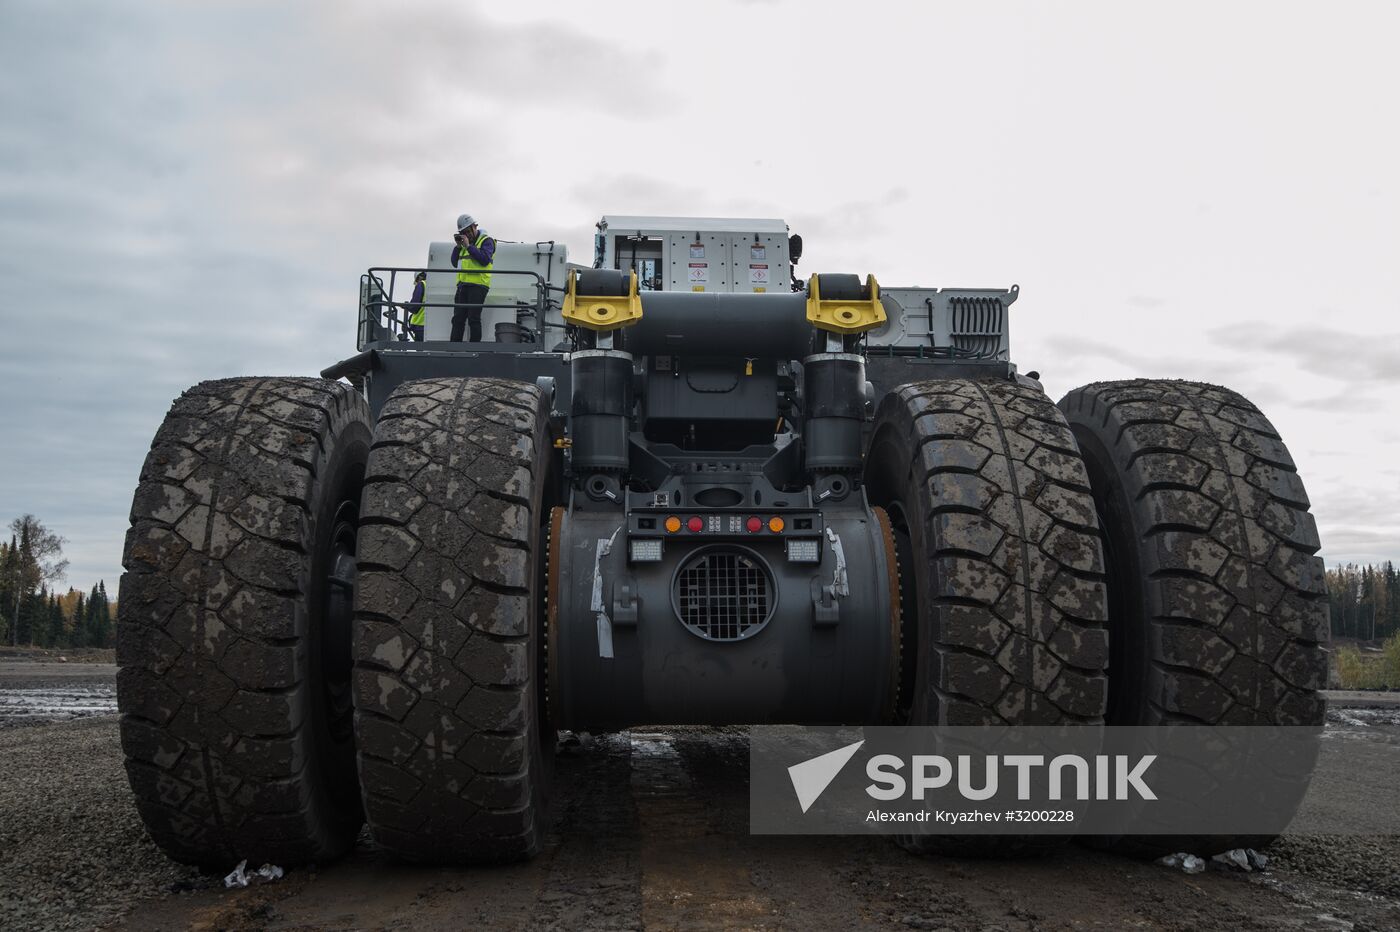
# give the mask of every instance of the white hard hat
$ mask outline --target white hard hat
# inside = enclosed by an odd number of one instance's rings
[[[457,224],[457,229],[460,231],[467,229],[476,223],[475,219],[469,214],[463,214],[458,217]]]

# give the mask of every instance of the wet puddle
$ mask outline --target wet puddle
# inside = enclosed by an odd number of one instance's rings
[[[63,721],[98,715],[114,715],[117,711],[115,684],[67,684],[60,686],[36,686],[32,688],[0,688],[0,727],[11,725]]]
[[[1367,728],[1387,726],[1400,726],[1400,708],[1328,708],[1326,722],[1330,726],[1339,726],[1349,728]]]

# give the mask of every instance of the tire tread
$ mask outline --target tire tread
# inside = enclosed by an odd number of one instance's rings
[[[176,860],[223,868],[247,856],[291,864],[334,858],[353,841],[360,814],[333,810],[320,787],[303,725],[310,685],[298,656],[306,636],[307,556],[314,547],[314,505],[332,444],[352,423],[369,423],[368,406],[347,387],[314,378],[222,379],[197,384],[175,401],[154,439],[134,497],[124,551],[117,634],[118,698],[126,767],[140,813],[153,839]]]
[[[355,655],[356,729],[367,819],[378,841],[401,857],[419,861],[494,862],[528,857],[538,850],[542,838],[540,769],[547,765],[538,755],[530,646],[537,536],[535,509],[543,481],[540,443],[546,426],[541,394],[535,386],[512,380],[443,378],[403,383],[386,402],[372,448],[362,515]]]

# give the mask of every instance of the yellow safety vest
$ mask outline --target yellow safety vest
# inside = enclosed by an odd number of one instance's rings
[[[415,291],[417,291],[417,285],[421,284],[424,288],[421,296],[418,300],[418,306],[417,310],[413,312],[409,320],[410,325],[417,326],[425,325],[425,309],[423,305],[426,301],[426,281],[420,283],[415,282]]]
[[[460,283],[477,284],[489,287],[491,283],[491,273],[492,263],[482,264],[472,257],[466,247],[461,247],[459,257],[459,264],[460,270],[456,280]],[[483,232],[472,245],[478,249],[488,237]]]

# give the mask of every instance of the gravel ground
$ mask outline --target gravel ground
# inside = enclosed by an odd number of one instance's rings
[[[88,929],[121,917],[133,902],[198,880],[198,874],[169,861],[146,837],[125,779],[114,717],[101,717],[55,725],[29,726],[0,731],[0,916],[8,929]]]
[[[1400,840],[1392,836],[1285,836],[1274,843],[1267,852],[1274,861],[1273,867],[1294,872],[1303,877],[1400,902]]]
[[[990,929],[1019,932],[1059,929],[1320,929],[1365,931],[1400,928],[1400,838],[1389,836],[1288,836],[1272,846],[1269,872],[1249,875],[1215,870],[1195,875],[1072,847],[1050,858],[1005,862],[911,857],[881,838],[751,837],[747,830],[747,739],[743,729],[660,729],[589,738],[558,758],[553,827],[544,854],[529,863],[491,870],[416,868],[396,864],[364,837],[351,856],[333,866],[290,870],[283,881],[244,890],[224,891],[221,880],[169,862],[145,836],[124,778],[115,717],[102,716],[0,729],[0,927],[6,929],[382,929],[541,928],[558,930],[787,928]],[[1364,823],[1395,767],[1382,755],[1359,774],[1330,775],[1323,803]],[[1338,741],[1367,741],[1400,728],[1396,712],[1334,714],[1329,731]],[[72,680],[31,669],[19,685],[0,668],[0,688],[61,689]]]
[[[545,854],[531,863],[495,870],[454,870],[397,866],[365,840],[347,860],[321,870],[292,870],[282,882],[240,891],[223,891],[219,880],[170,863],[145,837],[125,786],[114,718],[104,717],[0,732],[0,911],[5,929],[162,929],[463,928],[550,928],[559,930],[733,928],[1002,929],[1011,932],[1057,929],[1400,929],[1400,843],[1394,837],[1285,838],[1273,848],[1275,868],[1261,876],[1210,871],[1193,877],[1145,863],[1072,848],[1052,858],[1019,863],[911,857],[883,840],[864,838],[766,838],[747,835],[747,787],[733,776],[747,757],[742,730],[695,729],[640,732],[592,739],[560,759],[555,825]]]

